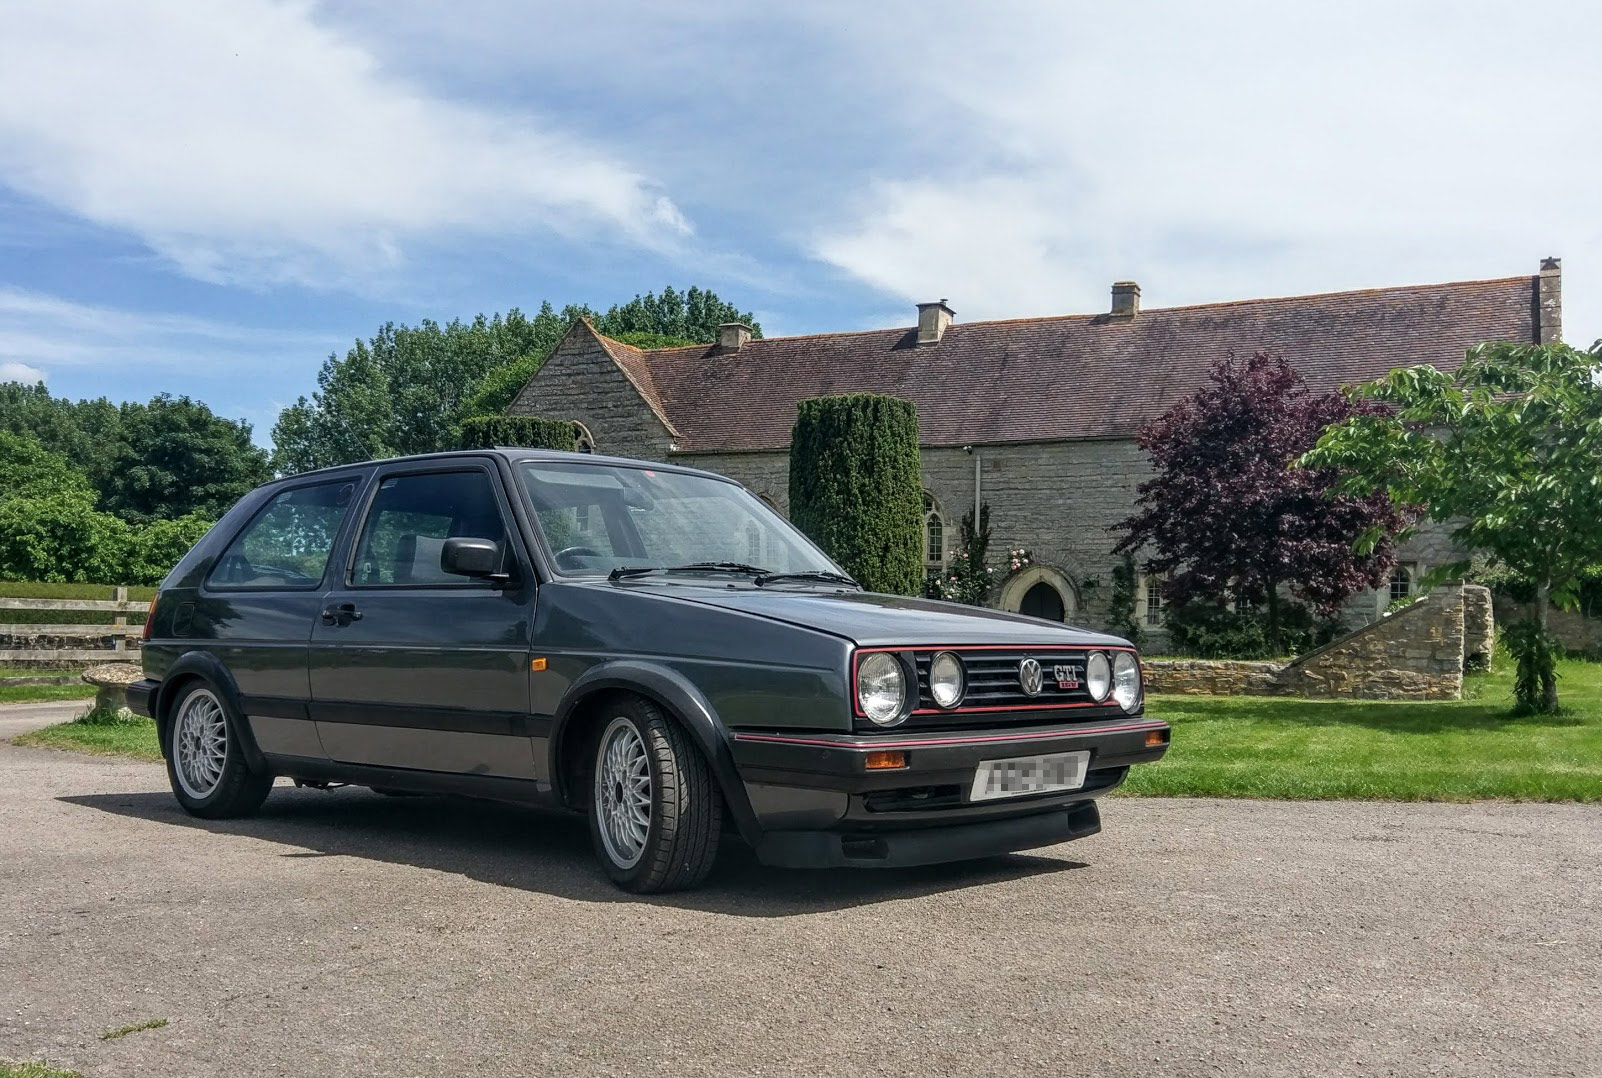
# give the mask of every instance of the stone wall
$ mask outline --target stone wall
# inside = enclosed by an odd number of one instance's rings
[[[1462,696],[1464,656],[1464,599],[1462,587],[1441,587],[1417,602],[1293,661],[1275,679],[1287,693],[1302,696],[1371,699],[1458,699]]]
[[[661,461],[669,455],[672,435],[621,369],[613,362],[586,326],[576,324],[508,408],[509,414],[580,420],[591,431],[598,453]]]
[[[1143,665],[1146,692],[1156,694],[1202,695],[1275,695],[1279,693],[1276,677],[1284,666],[1279,663],[1224,660],[1181,660],[1144,660]]]
[[[1148,693],[1290,696],[1355,699],[1460,699],[1462,694],[1465,648],[1465,588],[1446,586],[1413,604],[1289,663],[1192,660],[1149,660],[1143,665]]]
[[[1463,587],[1464,605],[1464,662],[1467,669],[1488,669],[1494,656],[1496,620],[1491,592],[1488,588],[1476,585],[1467,585]]]

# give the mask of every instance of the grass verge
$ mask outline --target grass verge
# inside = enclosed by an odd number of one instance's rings
[[[102,755],[122,755],[144,760],[158,761],[162,759],[154,721],[140,716],[121,716],[93,710],[78,719],[22,734],[12,739],[17,745],[71,750]]]
[[[0,685],[0,703],[32,702],[89,699],[95,695],[96,689],[86,684],[81,683],[62,685]]]
[[[1469,700],[1446,702],[1395,702],[1246,697],[1153,696],[1147,711],[1173,724],[1173,745],[1162,762],[1134,767],[1122,792],[1131,795],[1305,799],[1602,801],[1602,664],[1568,660],[1559,666],[1563,714],[1514,717],[1511,669],[1469,678]]]

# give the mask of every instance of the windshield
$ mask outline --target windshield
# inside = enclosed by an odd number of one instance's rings
[[[838,568],[800,533],[760,499],[731,482],[665,470],[532,460],[520,462],[519,470],[541,530],[562,574],[602,576],[622,567],[675,567],[706,563],[737,563],[773,573],[839,572]]]

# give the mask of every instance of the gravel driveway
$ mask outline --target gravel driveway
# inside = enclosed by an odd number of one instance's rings
[[[48,1058],[95,1075],[1034,1075],[1602,1075],[1602,947],[1597,866],[1602,865],[1602,810],[1595,807],[1117,800],[1105,804],[1103,835],[1030,855],[898,873],[780,872],[727,856],[704,891],[641,902],[601,881],[578,822],[510,807],[435,798],[385,799],[360,789],[327,793],[279,787],[257,820],[206,825],[178,812],[159,766],[0,746],[0,1058]],[[101,1031],[150,1018],[170,1018],[168,1027],[102,1042]]]

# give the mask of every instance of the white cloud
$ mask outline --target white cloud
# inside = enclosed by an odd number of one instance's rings
[[[21,382],[27,384],[33,384],[46,381],[46,374],[43,370],[25,363],[13,361],[0,361],[0,382]]]
[[[44,376],[37,363],[58,371],[70,368],[113,371],[124,374],[165,373],[212,374],[221,372],[256,373],[277,369],[287,363],[304,364],[306,357],[325,353],[342,343],[338,335],[245,326],[200,318],[82,304],[43,294],[0,287],[0,381],[9,380],[12,369]]]
[[[838,23],[839,48],[886,61],[879,74],[910,120],[938,112],[946,150],[884,169],[858,187],[843,214],[813,231],[814,254],[877,288],[913,301],[947,296],[964,318],[1102,310],[1113,279],[1138,278],[1148,305],[1534,272],[1542,255],[1565,255],[1565,336],[1583,344],[1602,333],[1602,208],[1593,191],[1600,156],[1592,135],[1602,73],[1585,53],[1602,30],[1602,14],[1586,5],[1529,10],[1490,3],[1452,11],[1426,4],[1278,5],[1234,4],[919,5],[917,48],[892,48],[910,23],[878,13]]]
[[[9,7],[0,42],[0,179],[18,190],[95,222],[131,232],[193,275],[212,280],[324,282],[381,273],[405,257],[409,242],[463,234],[515,237],[541,233],[611,237],[647,247],[668,247],[691,228],[670,198],[626,164],[535,117],[499,113],[439,99],[388,69],[353,35],[318,23],[310,3],[239,0],[215,5],[176,0],[29,0]]]

